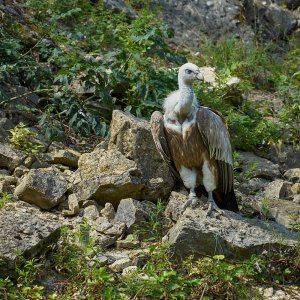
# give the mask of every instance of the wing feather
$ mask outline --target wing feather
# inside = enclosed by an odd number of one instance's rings
[[[167,140],[164,127],[163,115],[158,111],[156,111],[152,113],[150,122],[152,135],[157,149],[163,159],[168,165],[173,174],[176,178],[181,180],[180,176],[176,168],[172,159]]]
[[[218,165],[220,177],[220,181],[221,187],[224,193],[227,193],[231,191],[233,187],[233,168],[232,151],[229,134],[225,120],[221,113],[212,110],[205,107],[200,107],[197,112],[197,121],[198,129],[209,151],[210,157],[216,160]]]

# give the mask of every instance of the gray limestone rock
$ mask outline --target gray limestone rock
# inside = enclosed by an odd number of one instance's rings
[[[133,262],[128,258],[121,258],[123,259],[116,260],[113,264],[109,265],[109,268],[114,272],[122,272],[123,270],[124,269],[128,267],[133,265]]]
[[[35,204],[45,210],[49,210],[60,203],[65,199],[65,194],[67,190],[67,183],[65,179],[57,169],[53,168],[46,168],[42,169],[33,169],[28,172],[21,181],[19,185],[15,188],[15,194],[22,200],[31,204]]]
[[[141,175],[139,175],[144,186],[142,193],[138,198],[133,196],[127,196],[127,198],[145,199],[153,201],[157,201],[158,198],[166,198],[170,193],[174,184],[174,180],[169,169],[167,164],[162,159],[155,146],[152,136],[149,122],[136,118],[132,115],[121,111],[115,110],[112,118],[109,144],[108,149],[112,149],[120,151],[126,158],[134,161]]]
[[[18,255],[24,256],[26,258],[31,258],[40,254],[47,249],[48,245],[57,241],[59,237],[60,229],[61,225],[54,216],[47,213],[43,213],[33,206],[20,201],[15,203],[10,203],[0,210],[0,259],[3,263],[0,264],[0,276],[5,277],[14,274],[15,264]]]
[[[277,164],[279,164],[280,168],[281,171],[284,172],[290,169],[295,168],[300,168],[300,149],[295,148],[291,145],[286,145],[282,143],[278,144],[275,144],[270,147],[269,153],[266,154],[266,158]]]
[[[101,211],[102,216],[106,217],[109,220],[113,220],[115,216],[115,211],[113,205],[111,203],[107,202],[105,205],[105,206]]]
[[[62,150],[57,150],[50,154],[54,155],[53,156],[53,159],[48,163],[56,164],[60,164],[71,167],[76,168],[78,167],[78,161],[81,155],[79,152],[71,149],[60,149]]]
[[[115,218],[115,221],[123,222],[126,224],[127,228],[127,232],[132,232],[135,226],[143,225],[145,226],[144,222],[145,223],[153,212],[153,206],[154,204],[148,201],[145,201],[141,202],[130,198],[126,199],[122,199],[118,207]]]
[[[173,259],[180,260],[191,255],[196,259],[204,255],[225,255],[225,257],[242,259],[261,252],[265,249],[270,249],[279,247],[283,248],[296,244],[297,237],[283,228],[270,222],[265,222],[255,219],[246,219],[235,213],[225,210],[223,216],[206,217],[206,211],[199,209],[192,210],[188,208],[178,221],[170,230],[167,235],[167,240],[170,245],[170,249]]]
[[[79,212],[79,202],[78,195],[76,194],[73,194],[69,195],[67,200],[68,204],[68,208],[67,210],[63,210],[62,213],[63,214],[67,216],[73,216],[78,214]]]
[[[279,165],[275,164],[268,160],[264,158],[257,156],[254,154],[250,152],[239,152],[240,157],[239,159],[243,167],[243,173],[244,171],[246,177],[251,178],[263,178],[271,180],[274,180],[274,178],[280,178],[281,174],[279,170]],[[247,177],[246,175],[247,172]]]
[[[104,206],[106,202],[109,202],[116,206],[117,206],[121,199],[131,197],[140,198],[145,185],[141,181],[140,173],[134,161],[128,159],[117,150],[107,150],[101,149],[91,153],[86,153],[81,156],[79,160],[79,167],[77,175],[80,179],[74,179],[74,182],[77,182],[73,188],[73,192],[77,192],[82,200],[95,199],[100,205]]]
[[[9,130],[13,129],[15,126],[9,119],[5,118],[0,118],[0,141],[5,142],[6,140],[9,136]]]
[[[0,143],[0,168],[6,168],[10,171],[12,171],[17,167],[22,164],[23,161],[25,160],[26,156],[22,151],[19,151],[11,148],[8,144],[2,143]]]
[[[296,201],[290,201],[278,199],[274,199],[270,201],[254,201],[251,205],[258,211],[263,212],[266,216],[264,217],[272,218],[278,223],[289,229],[293,229],[296,226],[300,224],[300,208],[299,203],[296,203]]]
[[[300,168],[293,168],[288,170],[284,173],[284,177],[290,181],[295,182],[293,183],[300,182]]]
[[[268,200],[279,199],[285,199],[289,198],[292,194],[291,189],[291,184],[288,182],[283,180],[277,179],[277,180],[270,182],[265,188],[265,198],[270,199]]]
[[[84,208],[83,218],[84,217],[90,220],[96,220],[99,216],[100,215],[98,206],[96,205],[90,205]]]
[[[263,190],[270,182],[270,181],[263,178],[253,178],[248,181],[242,183],[237,186],[237,189],[242,193],[246,195],[253,195]]]

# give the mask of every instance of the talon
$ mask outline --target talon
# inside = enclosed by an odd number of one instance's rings
[[[182,205],[182,209],[183,213],[185,211],[187,207],[195,208],[199,202],[199,200],[196,196],[192,195],[193,196],[189,196],[188,200],[183,204],[185,205]]]

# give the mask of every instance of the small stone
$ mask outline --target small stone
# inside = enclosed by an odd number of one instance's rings
[[[105,203],[105,207],[101,210],[101,214],[106,217],[107,217],[108,220],[113,220],[115,216],[115,211],[113,206],[110,202],[106,202],[108,203]]]
[[[270,200],[277,199],[284,199],[288,198],[291,194],[291,184],[285,181],[278,179],[271,182],[266,186],[265,191],[265,197]]]
[[[269,287],[269,288],[264,289],[263,296],[267,298],[269,298],[273,296],[274,291],[273,287]]]
[[[62,213],[67,216],[73,216],[78,214],[79,212],[79,206],[78,195],[76,194],[70,194],[68,198],[68,210],[63,210]]]
[[[109,247],[113,245],[114,245],[115,241],[116,241],[117,237],[113,236],[110,236],[102,234],[94,230],[91,231],[91,236],[93,237],[95,244],[99,246],[104,249]]]
[[[97,206],[95,205],[91,205],[89,206],[84,208],[84,210],[83,217],[84,217],[91,220],[96,220],[99,216],[99,211]]]
[[[294,195],[299,194],[300,194],[300,183],[296,183],[291,186],[291,190]]]
[[[284,177],[290,181],[295,182],[293,183],[300,182],[300,168],[293,168],[288,170],[284,173]]]
[[[99,255],[95,255],[97,256],[94,258],[96,262],[98,262],[100,266],[104,266],[108,264],[109,262],[109,258],[106,256],[101,254],[97,254]]]
[[[131,275],[131,274],[136,272],[137,270],[137,266],[131,266],[124,268],[122,272],[122,276],[126,276]]]
[[[128,258],[122,258],[124,259],[116,260],[113,264],[109,265],[109,268],[114,272],[121,272],[126,268],[130,266],[132,266],[132,261]]]
[[[21,166],[15,168],[14,172],[14,176],[18,178],[19,178],[28,173],[29,171],[30,170],[26,167],[22,165],[19,165]]]
[[[116,243],[117,250],[118,249],[132,249],[138,247],[140,245],[140,241],[135,240],[129,241],[131,240],[118,240]]]
[[[272,298],[272,300],[274,299],[275,300],[275,299],[278,300],[286,300],[287,298],[287,296],[284,291],[280,290],[277,290],[274,294]]]

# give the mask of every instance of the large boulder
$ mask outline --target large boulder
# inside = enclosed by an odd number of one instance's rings
[[[121,152],[114,150],[108,150],[100,149],[90,153],[86,153],[81,156],[78,163],[77,179],[74,181],[79,183],[75,185],[74,189],[78,194],[81,201],[91,199],[96,200],[100,205],[104,206],[106,202],[110,202],[117,207],[121,199],[131,197],[139,199],[143,193],[144,185],[141,180],[141,175],[135,162],[126,158]]]
[[[10,203],[0,210],[0,258],[1,262],[0,267],[0,277],[5,277],[13,275],[15,270],[17,257],[20,255],[26,258],[32,258],[46,251],[49,244],[54,243],[58,240],[61,226],[54,215],[50,215],[49,213],[42,213],[36,208],[24,202],[19,201],[15,203]]]
[[[281,174],[279,170],[279,165],[272,162],[264,158],[257,156],[254,154],[250,152],[239,152],[239,161],[242,166],[243,172],[245,175],[246,179],[255,178],[262,178],[272,180],[275,178],[280,178]]]
[[[300,225],[300,208],[299,203],[292,201],[285,200],[279,199],[272,199],[271,201],[267,200],[261,200],[251,202],[252,207],[263,214],[267,217],[274,219],[278,223],[289,229],[294,229]]]
[[[283,7],[276,4],[269,0],[245,0],[246,21],[253,26],[254,30],[260,33],[261,37],[265,40],[270,40],[278,38],[284,38],[294,30],[297,26],[297,20],[293,13]]]
[[[297,243],[297,236],[275,223],[269,222],[264,222],[257,219],[248,219],[229,211],[224,211],[223,215],[208,217],[205,210],[200,208],[192,209],[188,208],[178,220],[176,224],[172,227],[165,238],[170,245],[170,250],[173,258],[177,260],[181,260],[191,255],[196,259],[204,255],[211,255],[222,254],[229,258],[243,259],[252,255],[260,253],[265,249],[273,249],[288,247]]]
[[[114,110],[111,125],[111,134],[109,142],[108,149],[120,151],[126,158],[134,161],[141,174],[142,181],[145,187],[140,198],[148,200],[156,200],[159,198],[166,198],[170,193],[174,184],[174,180],[169,169],[167,164],[163,161],[156,148],[151,134],[149,122],[144,121],[136,118],[132,115],[121,111]]]
[[[55,168],[51,168],[37,169],[33,169],[28,172],[21,181],[19,185],[15,188],[15,194],[22,200],[29,203],[34,204],[40,207],[45,210],[49,210],[60,203],[65,199],[65,194],[67,190],[67,182],[64,176]]]

